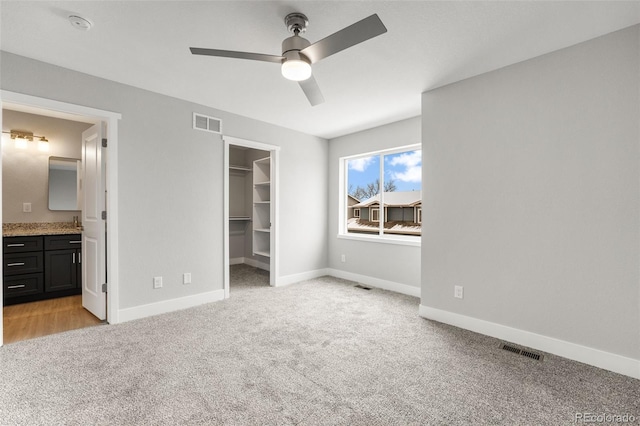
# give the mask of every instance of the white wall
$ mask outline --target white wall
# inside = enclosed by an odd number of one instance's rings
[[[36,141],[30,143],[28,149],[16,149],[8,134],[2,135],[2,169],[4,186],[2,191],[3,203],[2,219],[4,223],[61,222],[72,222],[72,217],[80,214],[76,211],[49,211],[48,206],[48,162],[50,156],[81,159],[81,133],[92,125],[90,124],[8,110],[3,110],[2,131],[18,130],[29,131],[39,136],[46,136],[49,141],[49,152],[38,151]],[[32,203],[32,213],[23,213],[22,207],[24,202]]]
[[[422,253],[422,307],[478,319],[640,361],[639,211],[640,71],[640,25],[423,94],[424,221]],[[464,300],[453,299],[453,285],[464,285]]]
[[[420,281],[420,247],[350,240],[337,238],[338,232],[339,172],[339,159],[342,157],[408,145],[420,143],[420,117],[417,117],[329,140],[329,206],[328,210],[329,230],[328,234],[329,246],[329,256],[328,263],[332,274],[356,280],[362,278],[370,285],[386,286],[390,289],[408,294],[419,295]],[[341,262],[341,254],[346,254],[346,263]]]
[[[326,267],[326,243],[327,164],[328,145],[326,140],[229,113],[91,76],[2,51],[0,84],[2,89],[121,113],[118,156],[119,176],[119,255],[120,309],[127,308],[223,289],[223,145],[220,136],[192,129],[192,112],[196,112],[221,118],[227,135],[281,146],[280,191],[281,222],[280,235],[281,275],[295,274]],[[312,206],[305,221],[300,221],[296,213],[300,205]],[[164,276],[164,289],[152,289],[152,276]],[[181,285],[183,272],[192,272],[193,284]],[[300,243],[300,235],[304,235],[304,244]]]

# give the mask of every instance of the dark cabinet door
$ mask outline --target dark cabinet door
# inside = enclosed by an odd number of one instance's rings
[[[76,267],[77,265],[76,274],[76,280],[77,288],[82,288],[82,253],[81,249],[77,249],[76,252]]]
[[[78,250],[72,249],[60,250],[45,251],[45,292],[49,292],[62,290],[73,289],[77,288]]]

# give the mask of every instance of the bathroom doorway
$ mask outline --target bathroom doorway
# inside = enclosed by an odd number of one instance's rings
[[[117,147],[117,121],[121,115],[113,113],[10,92],[2,91],[3,127],[2,151],[4,166],[2,170],[3,215],[3,236],[14,235],[8,230],[23,227],[16,234],[25,236],[25,228],[34,228],[28,237],[42,245],[19,248],[15,256],[41,258],[40,269],[32,271],[32,281],[23,281],[16,285],[14,278],[24,278],[23,271],[11,271],[3,263],[3,305],[8,301],[2,311],[2,336],[7,338],[6,343],[107,322],[117,322],[117,267],[117,237],[115,233],[117,222],[117,191],[116,156],[107,163],[109,170],[99,167],[102,158]],[[53,170],[66,168],[60,158],[70,160],[82,160],[82,178],[77,179],[80,197],[75,208],[66,206],[57,211],[54,200],[50,200],[48,184]],[[49,142],[49,151],[36,151],[35,143],[20,152],[11,152],[15,145],[11,130],[29,131],[35,136],[41,136]],[[12,168],[20,162],[30,164],[28,178],[12,175]],[[29,294],[7,294],[22,284]],[[106,211],[114,212],[110,215],[110,228],[106,227]],[[43,183],[41,163],[48,164]],[[32,201],[20,200],[20,193],[33,199]],[[73,130],[74,135],[65,134],[64,128]],[[113,273],[107,283],[107,272]],[[41,141],[34,137],[29,143]]]

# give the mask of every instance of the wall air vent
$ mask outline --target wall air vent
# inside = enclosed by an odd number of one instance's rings
[[[215,133],[222,134],[222,123],[220,119],[213,117],[207,116],[193,112],[193,128],[199,130]]]
[[[531,351],[525,349],[521,349],[509,344],[501,344],[501,349],[511,352],[515,354],[520,355],[539,361],[543,361],[543,356],[542,354]]]

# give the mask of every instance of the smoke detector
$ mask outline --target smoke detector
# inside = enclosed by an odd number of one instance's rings
[[[68,19],[72,26],[79,30],[86,31],[90,30],[92,27],[93,23],[89,20],[80,16],[76,15],[69,15]]]

